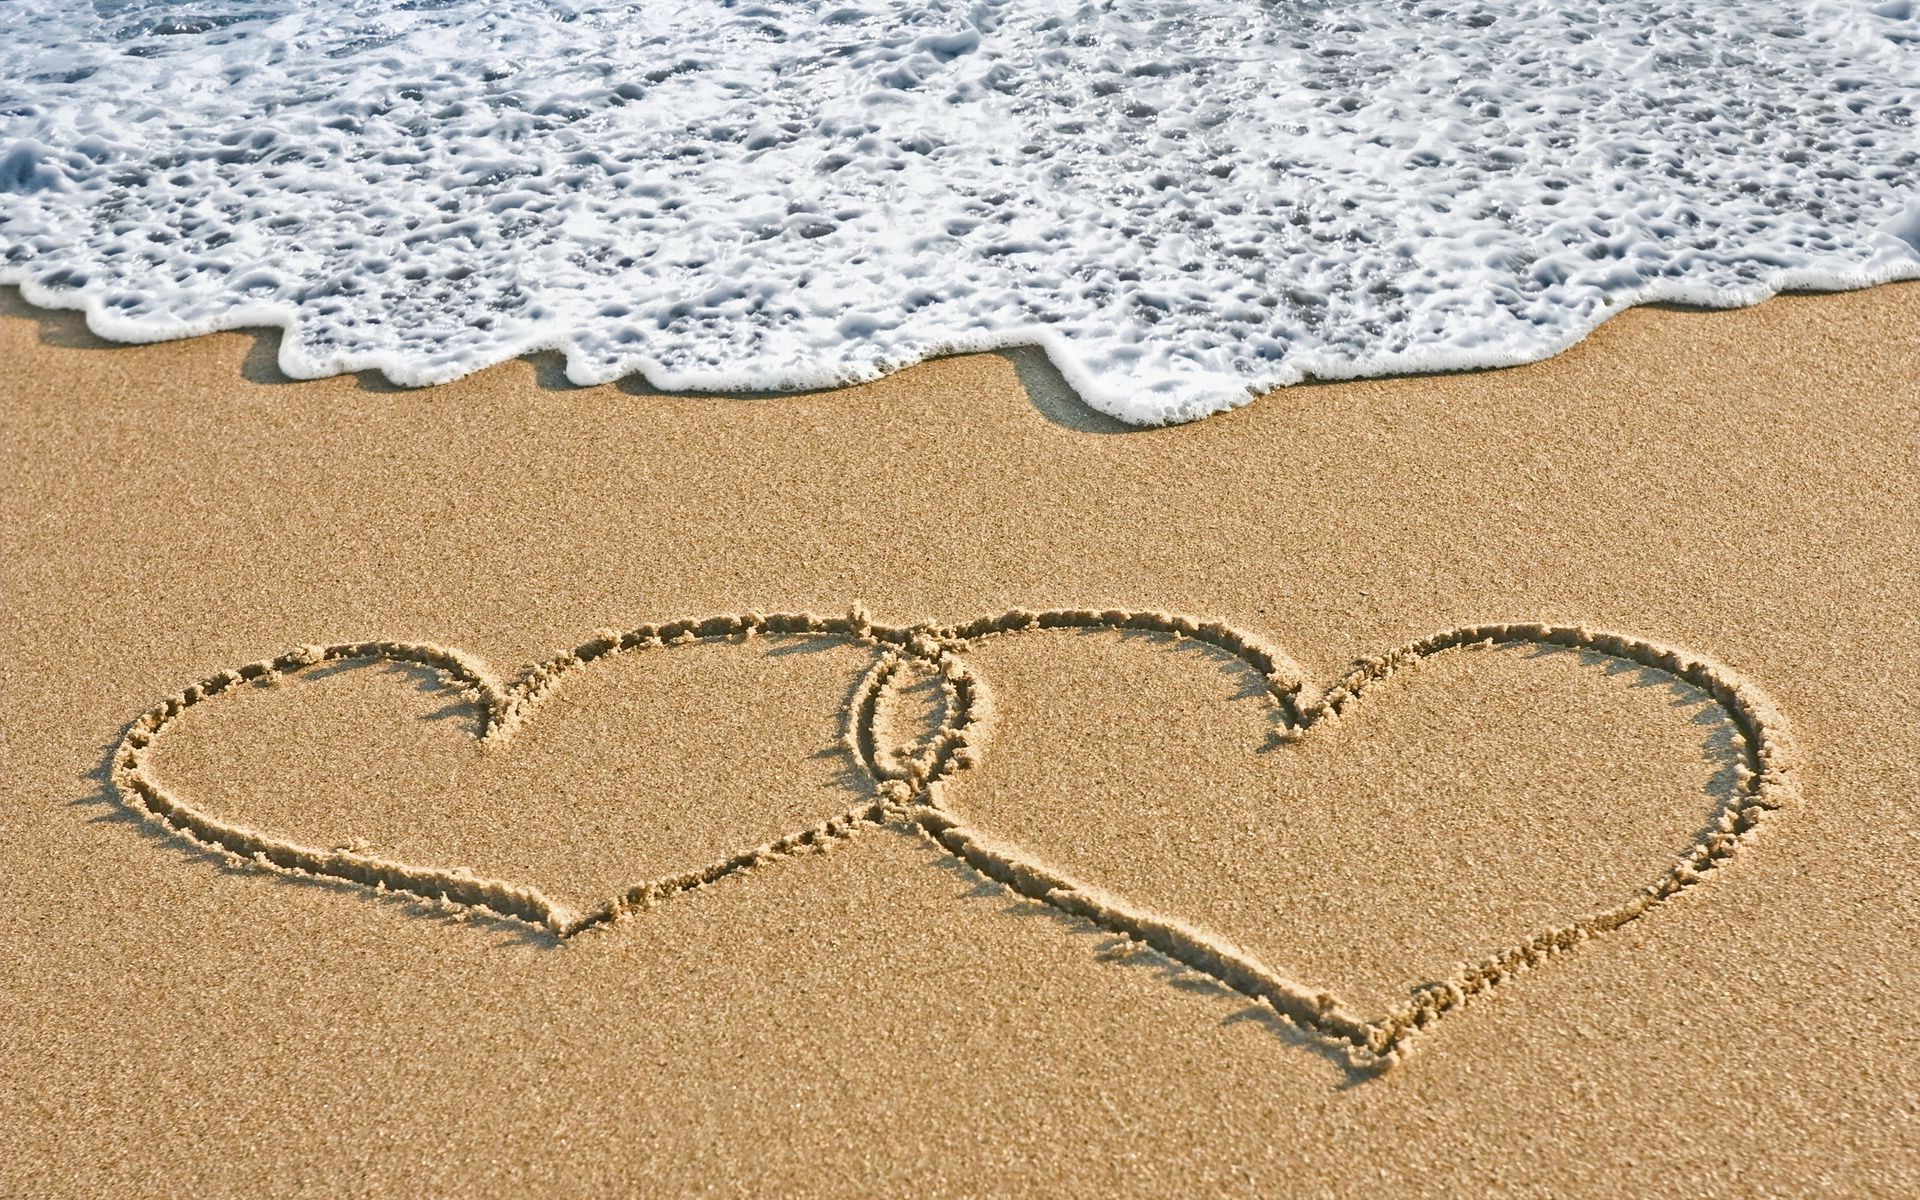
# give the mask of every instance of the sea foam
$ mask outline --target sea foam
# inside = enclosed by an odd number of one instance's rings
[[[1135,424],[1190,420],[1299,379],[1520,363],[1559,351],[1625,305],[1659,299],[1729,307],[1787,288],[1851,288],[1920,274],[1920,5],[1907,0],[1520,2],[1116,0],[1100,3],[541,3],[254,0],[219,4],[19,0],[0,7],[0,274],[35,303],[82,308],[103,337],[140,342],[253,325],[282,325],[281,368],[297,378],[373,368],[404,384],[434,384],[535,349],[563,350],[575,383],[639,373],[668,390],[789,389],[862,381],[939,353],[1038,342],[1089,403]]]

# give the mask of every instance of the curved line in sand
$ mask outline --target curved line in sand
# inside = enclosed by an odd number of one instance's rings
[[[1376,1070],[1402,1060],[1413,1037],[1444,1015],[1528,969],[1638,918],[1723,868],[1764,815],[1793,796],[1787,722],[1761,690],[1726,666],[1675,647],[1606,631],[1532,623],[1493,623],[1442,630],[1360,662],[1322,692],[1312,689],[1298,665],[1277,649],[1233,627],[1166,612],[1091,609],[1015,610],[954,624],[881,625],[857,607],[844,616],[743,613],[609,631],[502,684],[479,660],[444,646],[388,640],[308,646],[216,674],[151,707],[133,722],[113,756],[112,783],[123,803],[168,830],[232,859],[287,873],[333,879],[526,921],[562,939],[769,862],[822,847],[869,825],[899,822],[917,830],[974,869],[1020,894],[1142,944],[1268,1006],[1284,1020],[1345,1049],[1356,1068]],[[1702,691],[1727,715],[1740,735],[1743,760],[1733,796],[1716,811],[1713,823],[1666,871],[1621,903],[1534,934],[1479,961],[1459,964],[1444,980],[1420,986],[1388,1013],[1369,1020],[1211,933],[1146,910],[1059,872],[1018,848],[991,841],[945,806],[943,782],[978,762],[994,711],[989,691],[961,654],[980,640],[1043,629],[1142,631],[1202,642],[1247,664],[1263,678],[1293,739],[1341,718],[1376,684],[1436,653],[1482,645],[1531,644],[1587,650],[1669,675]],[[874,778],[880,797],[801,830],[703,867],[630,886],[584,914],[570,911],[530,886],[353,852],[306,846],[208,814],[159,786],[146,757],[157,739],[185,709],[244,684],[262,682],[329,662],[386,660],[426,666],[474,697],[484,713],[480,742],[500,747],[569,674],[601,658],[648,648],[752,637],[761,634],[831,638],[875,645],[883,653],[857,684],[848,703],[843,742]],[[933,733],[908,748],[885,747],[879,714],[908,669],[936,673],[947,709]]]
[[[1215,935],[1143,909],[1072,878],[1013,847],[990,841],[944,807],[938,778],[912,814],[923,832],[975,869],[1019,893],[1151,948],[1267,1005],[1288,1022],[1347,1047],[1356,1067],[1386,1068],[1403,1058],[1413,1037],[1442,1016],[1525,970],[1632,921],[1698,883],[1729,860],[1768,810],[1779,807],[1794,795],[1790,772],[1791,745],[1785,719],[1763,692],[1732,669],[1679,648],[1611,632],[1534,623],[1494,623],[1453,628],[1417,639],[1357,664],[1324,692],[1312,692],[1296,664],[1273,648],[1224,624],[1153,611],[1015,610],[1002,615],[926,631],[957,654],[979,639],[1038,629],[1141,630],[1200,641],[1243,661],[1260,673],[1284,714],[1287,734],[1295,738],[1354,709],[1365,692],[1399,671],[1444,651],[1479,645],[1530,644],[1588,650],[1673,676],[1704,692],[1730,718],[1742,740],[1743,761],[1734,796],[1716,811],[1712,829],[1690,845],[1664,873],[1619,904],[1536,933],[1477,962],[1459,963],[1443,981],[1423,985],[1389,1012],[1371,1021],[1348,1010],[1330,993],[1305,986]]]
[[[938,730],[925,754],[893,777],[878,777],[880,798],[716,862],[665,877],[633,883],[586,912],[575,912],[528,885],[480,876],[469,871],[402,862],[346,849],[321,849],[222,819],[164,788],[151,771],[147,755],[172,722],[188,708],[246,684],[266,683],[327,663],[392,661],[434,669],[448,687],[470,694],[483,716],[478,741],[500,749],[567,677],[595,661],[646,649],[769,635],[826,638],[891,647],[880,661],[898,663],[900,652],[926,654],[930,668],[945,673],[946,657],[915,640],[910,630],[875,625],[857,610],[843,617],[819,617],[809,613],[737,614],[608,631],[554,658],[533,665],[505,684],[480,661],[451,647],[382,640],[305,646],[211,676],[152,706],[132,723],[112,758],[111,781],[123,803],[171,832],[236,861],[290,874],[331,879],[524,921],[563,939],[769,861],[814,849],[888,818],[947,770],[966,739],[955,731]],[[846,732],[849,744],[873,746],[872,734],[855,721]],[[868,672],[876,698],[886,675]]]

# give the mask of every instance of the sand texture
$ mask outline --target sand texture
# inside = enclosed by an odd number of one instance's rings
[[[1920,284],[1716,312],[1633,310],[1556,360],[1504,371],[1303,386],[1187,427],[1129,431],[1077,405],[1035,353],[955,357],[835,393],[721,398],[568,386],[546,358],[411,392],[369,377],[287,382],[267,333],[117,347],[8,293],[0,320],[4,453],[4,830],[0,854],[0,1193],[29,1195],[1240,1194],[1256,1195],[1905,1195],[1920,1187],[1920,951],[1920,639]]]

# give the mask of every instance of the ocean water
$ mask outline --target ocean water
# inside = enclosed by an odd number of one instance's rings
[[[1911,0],[1455,1],[1113,0],[1104,3],[472,2],[13,0],[0,4],[0,277],[37,303],[84,309],[98,334],[137,342],[250,325],[282,325],[282,369],[298,378],[372,368],[403,384],[439,383],[533,349],[560,349],[583,385],[638,372],[670,390],[786,389],[865,380],[943,352],[1038,342],[1090,404],[1136,424],[1192,420],[1301,379],[1510,364],[1555,353],[1625,306],[1658,298],[1729,307],[1790,287],[1839,289],[1920,275],[1920,4]]]

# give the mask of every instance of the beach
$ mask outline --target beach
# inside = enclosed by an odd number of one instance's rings
[[[1036,349],[939,358],[855,387],[796,394],[666,395],[633,380],[575,388],[550,354],[413,390],[371,372],[295,382],[280,373],[271,330],[122,346],[7,289],[0,319],[6,830],[0,857],[0,1189],[27,1195],[727,1194],[1904,1195],[1920,1185],[1915,856],[1919,849],[1920,283],[1718,310],[1632,308],[1554,358],[1508,369],[1299,384],[1189,425],[1137,429],[1084,406]],[[312,655],[168,714],[151,773],[197,810],[286,844],[532,888],[571,913],[746,853],[735,869],[649,892],[579,931],[208,850],[136,804],[116,766],[144,714],[197,681],[309,648],[373,643],[459,652],[466,682],[408,656]],[[1253,961],[1369,1020],[1470,966],[1672,880],[1653,902],[1460,999],[1384,1063],[1241,987]],[[582,665],[487,747],[487,707],[521,668],[645,627],[633,650]],[[927,817],[925,779],[875,779],[887,747],[954,732],[953,665],[981,688],[967,739],[935,774],[943,818]],[[1408,655],[1346,712],[1293,711],[1364,661],[1451,631],[1521,627],[1608,635],[1479,640]],[[1190,628],[1036,628],[928,650],[926,638],[996,614],[1081,611],[1184,615]],[[921,641],[756,624],[680,646],[674,621],[794,613]],[[895,650],[906,677],[861,724],[862,679]],[[1679,678],[1638,647],[1671,647],[1727,693]]]

